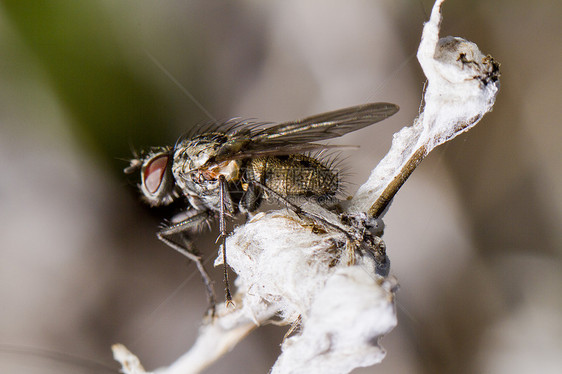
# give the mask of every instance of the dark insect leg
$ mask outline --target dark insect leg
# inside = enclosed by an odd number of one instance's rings
[[[372,256],[375,261],[376,267],[376,273],[381,276],[386,277],[388,276],[390,269],[390,261],[386,253],[386,245],[383,240],[379,237],[373,235],[372,240],[369,240],[370,244],[371,244],[369,249],[367,252]]]
[[[255,183],[249,183],[247,189],[242,196],[239,203],[239,210],[247,215],[248,215],[252,212],[256,211],[259,207],[262,201],[262,192],[260,187]]]
[[[195,249],[190,246],[185,236],[185,231],[192,231],[202,223],[206,221],[209,217],[209,213],[206,211],[193,215],[178,223],[172,225],[163,229],[157,233],[157,237],[163,242],[189,259],[194,262],[201,275],[206,288],[209,307],[209,313],[213,317],[215,316],[216,300],[212,283],[213,283],[202,263],[200,256],[197,255]],[[172,236],[177,234],[181,235],[184,242],[183,246],[172,239]]]
[[[349,232],[342,228],[313,213],[304,210],[283,196],[260,182],[254,181],[259,187],[278,198],[282,202],[283,202],[298,214],[313,220],[316,220],[343,233],[347,238],[348,241],[347,246],[350,253],[351,266],[353,263],[355,249],[362,247],[360,243],[365,244],[371,248],[367,248],[367,253],[373,257],[375,261],[377,274],[385,277],[388,275],[390,268],[390,262],[386,254],[386,248],[382,239],[371,234],[369,236],[364,230],[360,236],[358,233],[356,238]]]
[[[352,237],[347,231],[336,225],[329,222],[322,217],[310,212],[304,210],[283,196],[260,182],[254,181],[253,183],[257,184],[261,188],[277,198],[280,201],[284,203],[289,207],[296,213],[307,217],[313,220],[317,220],[328,226],[333,228],[345,234],[348,239],[353,241]]]
[[[225,210],[227,202],[226,196],[227,190],[227,183],[224,176],[222,174],[219,178],[219,187],[220,185],[219,194],[220,203],[219,224],[219,228],[220,234],[216,241],[219,241],[222,237],[222,251],[223,259],[224,281],[225,285],[226,301],[227,306],[233,304],[231,295],[230,290],[229,282],[227,265],[226,248],[226,239],[227,235],[226,226],[226,212]],[[233,203],[229,200],[230,204]]]

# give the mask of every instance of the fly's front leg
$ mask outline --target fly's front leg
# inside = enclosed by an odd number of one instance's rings
[[[219,197],[220,201],[219,222],[219,228],[220,234],[218,238],[217,237],[217,242],[222,239],[222,248],[223,264],[224,276],[226,305],[228,306],[233,305],[232,298],[230,290],[228,272],[227,267],[226,244],[227,231],[226,228],[226,213],[227,203],[231,210],[233,206],[233,204],[229,194],[227,201],[228,187],[227,182],[224,175],[219,175]]]
[[[196,231],[199,227],[207,222],[210,217],[209,211],[203,211],[189,216],[183,220],[162,229],[157,233],[157,237],[163,242],[189,259],[194,262],[201,275],[206,288],[209,307],[208,313],[213,317],[215,316],[216,302],[212,281],[202,263],[200,256],[197,255],[195,250],[189,243],[185,235],[187,231]],[[180,235],[183,241],[183,245],[172,239],[175,235]]]

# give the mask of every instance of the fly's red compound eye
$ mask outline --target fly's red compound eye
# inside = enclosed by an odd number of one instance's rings
[[[144,185],[147,191],[152,194],[156,194],[162,183],[165,175],[166,169],[168,163],[169,157],[168,155],[162,155],[151,159],[146,166],[143,172],[144,180]]]

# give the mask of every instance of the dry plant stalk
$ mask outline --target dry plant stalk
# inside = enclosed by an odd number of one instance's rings
[[[228,237],[229,256],[228,265],[237,273],[235,301],[236,308],[228,308],[223,304],[218,306],[218,318],[200,328],[199,337],[192,348],[171,365],[152,372],[162,374],[198,373],[228,351],[257,326],[274,321],[279,324],[298,326],[298,331],[283,341],[282,352],[271,371],[276,374],[287,373],[348,373],[354,369],[379,363],[386,355],[378,340],[393,329],[397,322],[394,302],[395,278],[380,275],[378,259],[363,251],[356,252],[352,262],[337,243],[347,243],[347,248],[365,243],[352,243],[360,229],[342,221],[342,216],[310,204],[302,207],[314,217],[321,217],[319,230],[308,220],[286,209],[259,214]],[[458,37],[439,38],[442,0],[436,0],[429,21],[425,24],[417,56],[428,81],[424,97],[424,108],[411,126],[404,128],[394,135],[391,149],[344,208],[344,215],[356,222],[380,217],[398,190],[422,159],[434,148],[474,126],[492,107],[499,89],[499,65],[489,56],[484,56],[475,44]],[[116,344],[113,349],[115,359],[121,363],[125,374],[146,374],[139,360],[122,345]],[[215,266],[223,259],[219,254]]]

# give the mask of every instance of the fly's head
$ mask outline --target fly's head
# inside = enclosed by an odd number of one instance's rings
[[[138,170],[140,171],[141,181],[139,187],[143,194],[144,199],[153,206],[169,205],[177,196],[175,189],[175,184],[174,177],[172,173],[173,157],[170,147],[163,147],[161,148],[154,148],[147,152],[139,155],[130,161],[130,166],[124,169],[125,174],[132,174]]]

